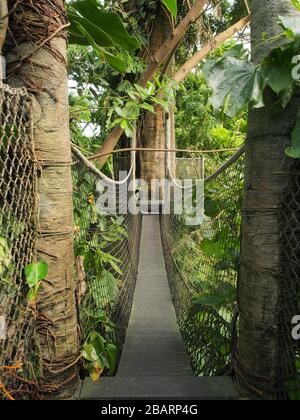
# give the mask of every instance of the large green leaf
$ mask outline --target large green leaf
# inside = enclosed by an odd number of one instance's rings
[[[279,94],[284,91],[288,90],[288,88],[292,85],[294,81],[292,75],[293,64],[292,63],[292,59],[294,55],[293,49],[291,48],[280,47],[273,50],[269,56],[264,60],[261,67],[262,69],[262,73],[265,79],[267,85],[271,87],[273,91]]]
[[[176,18],[177,16],[177,0],[161,0],[164,5],[165,5],[172,15]]]
[[[39,262],[37,263],[33,263],[28,265],[25,269],[25,274],[28,285],[32,288],[36,286],[40,281],[45,279],[48,275],[48,264],[44,262]]]
[[[126,66],[124,62],[120,59],[111,53],[106,49],[100,48],[99,46],[94,40],[88,31],[79,23],[77,23],[78,28],[80,31],[85,37],[85,39],[89,41],[89,45],[91,45],[99,56],[106,59],[110,65],[121,73],[125,73],[126,71]]]
[[[92,2],[89,0],[83,0],[75,3],[71,6],[90,24],[102,30],[106,35],[113,43],[130,52],[136,50],[140,45],[136,38],[130,35],[127,31],[122,21],[119,16],[115,13],[103,12],[97,6],[97,2]],[[95,38],[95,42],[99,44]],[[91,27],[93,31],[93,26],[91,26]],[[89,29],[86,27],[88,31]]]
[[[298,120],[292,134],[292,146],[287,148],[286,149],[285,151],[286,155],[290,157],[299,159],[300,157],[300,120]]]
[[[258,67],[254,66],[250,61],[237,59],[233,57],[227,57],[207,62],[203,67],[202,71],[209,85],[213,91],[213,96],[211,100],[214,109],[218,111],[222,109],[227,116],[232,117],[236,115],[251,102],[256,107],[263,107],[262,92],[262,78]]]
[[[86,41],[92,39],[94,43],[101,47],[113,47],[114,43],[111,37],[101,29],[102,28],[94,24],[84,17],[82,17],[77,14],[69,12],[69,17],[71,24],[69,31],[70,35],[69,42],[73,43],[76,39],[78,44],[80,42],[79,46],[80,45],[86,45]],[[82,43],[79,40],[84,38]],[[86,30],[83,32],[82,27]],[[89,38],[86,37],[86,34],[88,34]],[[90,43],[88,41],[88,46]]]

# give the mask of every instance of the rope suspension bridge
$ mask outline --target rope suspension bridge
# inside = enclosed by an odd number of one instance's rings
[[[189,166],[195,165],[194,177],[205,181],[204,192],[204,213],[201,223],[194,226],[187,224],[185,214],[177,214],[171,200],[169,214],[160,214],[161,202],[151,215],[147,204],[139,215],[124,211],[123,201],[138,200],[137,190],[126,188],[135,181],[137,150],[134,144],[124,159],[114,156],[114,171],[127,170],[126,178],[116,181],[98,170],[77,148],[73,148],[73,174],[75,237],[75,261],[77,277],[77,302],[79,310],[82,341],[86,340],[88,331],[105,332],[118,347],[119,357],[114,376],[104,376],[96,383],[86,378],[81,393],[81,399],[155,398],[206,399],[235,399],[239,397],[231,377],[236,370],[236,352],[238,329],[237,285],[238,281],[245,161],[243,148],[235,152],[221,151],[219,160],[206,157],[204,169],[195,158],[189,161]],[[4,104],[1,115],[0,182],[1,223],[0,244],[0,392],[9,399],[37,393],[35,376],[39,365],[35,335],[35,319],[27,309],[23,268],[34,259],[36,231],[36,181],[37,164],[35,160],[30,98],[24,90],[13,90],[3,85],[0,89],[1,100]],[[299,310],[299,243],[298,238],[300,206],[299,191],[299,169],[287,191],[284,212],[284,240],[287,245],[285,256],[289,290],[282,294],[282,309],[280,313],[280,333],[282,350],[278,386],[273,392],[282,398],[290,398],[299,388],[296,364],[300,357],[299,345],[291,340],[290,327],[291,316]],[[102,193],[102,184],[112,186],[118,212],[104,216],[97,211],[97,202]],[[176,151],[162,150],[166,165],[166,173],[172,182],[179,185],[170,155]],[[240,375],[237,382],[243,385],[243,379]]]
[[[84,399],[149,398],[177,398],[216,399],[233,399],[237,397],[230,375],[230,365],[232,353],[232,327],[236,319],[236,301],[237,263],[241,218],[240,212],[243,187],[244,149],[240,149],[223,167],[207,177],[206,217],[200,226],[188,226],[184,216],[175,214],[174,203],[170,204],[171,214],[160,215],[158,209],[163,204],[149,203],[141,207],[141,215],[115,216],[115,220],[122,217],[121,224],[127,234],[124,239],[109,247],[109,253],[119,261],[123,272],[117,275],[120,285],[114,303],[108,297],[107,302],[111,307],[112,318],[117,325],[118,345],[122,349],[120,361],[116,376],[103,378],[96,383],[86,379],[81,396]],[[76,199],[87,197],[96,189],[97,179],[107,182],[107,178],[95,169],[77,149],[72,148],[77,160],[74,169]],[[97,250],[103,238],[93,230],[89,243],[85,237],[90,230],[96,198],[94,193],[89,204],[84,204],[85,210],[75,218],[81,225],[78,240]],[[125,183],[133,180],[137,149],[133,148],[125,151],[131,153],[131,162],[128,166],[128,159],[119,160],[127,163],[129,174],[123,182],[109,181],[115,187],[114,194],[118,198],[117,209],[125,195],[120,190]],[[88,289],[94,290],[94,280],[98,295],[105,301],[108,291],[107,284],[100,283],[98,273],[86,273],[85,277],[89,281]],[[181,188],[194,188],[189,186],[185,187],[172,175],[169,154],[166,149],[166,172],[173,184]],[[195,179],[199,174],[199,160],[188,159],[189,171]],[[115,267],[105,267],[115,279]],[[201,248],[202,242],[206,240],[207,250]],[[203,166],[200,164],[200,173],[204,175]],[[121,169],[115,159],[115,166]],[[213,303],[213,298],[221,301]]]

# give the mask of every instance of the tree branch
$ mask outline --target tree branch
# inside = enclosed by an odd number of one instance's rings
[[[248,0],[243,0],[245,5],[245,7],[247,11],[248,14],[251,14],[251,12],[248,2]]]
[[[194,5],[180,24],[176,27],[171,35],[153,57],[150,63],[139,81],[139,85],[144,87],[148,81],[152,79],[155,73],[161,65],[165,63],[166,59],[170,56],[170,53],[185,35],[190,25],[198,19],[207,1],[208,0],[196,0]],[[106,162],[110,153],[115,147],[123,132],[123,130],[120,126],[116,126],[106,139],[102,147],[98,151],[97,153],[107,155],[97,161],[102,167]]]
[[[231,38],[239,31],[245,27],[251,21],[251,17],[252,16],[248,15],[216,37],[205,46],[186,62],[175,74],[174,79],[178,83],[183,81],[190,71],[197,66],[202,59],[204,58],[212,51],[217,47],[222,44],[227,40]]]

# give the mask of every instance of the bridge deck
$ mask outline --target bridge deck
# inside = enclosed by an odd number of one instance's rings
[[[175,313],[170,293],[163,255],[160,233],[159,216],[144,216],[143,223],[139,271],[131,316],[128,328],[124,347],[117,376],[113,378],[104,378],[93,384],[89,379],[84,384],[81,399],[132,399],[137,398],[148,399],[171,399],[175,398],[188,399],[233,399],[236,395],[230,378],[197,378],[193,375],[178,327]]]

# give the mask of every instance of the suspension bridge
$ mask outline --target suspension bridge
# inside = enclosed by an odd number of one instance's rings
[[[238,152],[214,151],[214,159],[205,156],[205,172],[200,164],[195,171],[201,179],[205,179],[204,202],[205,215],[200,224],[193,226],[186,223],[185,215],[175,213],[172,201],[168,214],[160,214],[160,203],[156,203],[153,214],[148,214],[147,202],[141,215],[120,211],[115,214],[104,216],[98,213],[97,205],[103,183],[113,186],[119,209],[136,174],[137,152],[145,153],[133,145],[124,158],[119,159],[119,154],[114,154],[114,169],[127,171],[128,176],[117,181],[101,172],[74,146],[72,160],[63,164],[72,165],[75,232],[76,295],[82,344],[91,331],[102,334],[118,347],[119,355],[114,377],[106,369],[97,383],[85,378],[79,398],[86,399],[236,399],[240,389],[245,386],[256,398],[299,399],[299,342],[291,338],[291,318],[299,312],[299,259],[300,193],[299,162],[293,166],[280,210],[276,209],[281,226],[281,234],[284,247],[281,255],[283,271],[278,273],[279,305],[275,317],[277,345],[276,378],[259,377],[240,361],[237,355],[237,339],[240,326],[237,299],[238,274],[240,262],[242,208],[245,168],[243,147]],[[0,272],[0,380],[1,396],[9,399],[40,396],[40,369],[44,362],[37,348],[38,329],[42,326],[51,333],[47,339],[64,344],[64,337],[55,337],[56,320],[44,316],[41,311],[28,306],[28,288],[24,278],[24,268],[36,259],[38,230],[38,168],[34,145],[32,100],[26,89],[14,89],[0,83],[1,119],[0,176]],[[46,369],[57,372],[76,366],[83,356],[77,352],[68,359],[46,364]],[[173,166],[175,153],[167,144],[167,149],[160,152],[165,157],[165,173],[177,184]],[[59,390],[60,385],[55,383],[45,391],[51,395]],[[261,333],[263,338],[272,333],[263,326]],[[136,191],[132,190],[130,198],[136,200]],[[188,163],[192,167],[197,159],[193,158]],[[252,212],[247,215],[253,221]]]
[[[81,399],[101,399],[105,400],[126,399],[206,399],[235,399],[237,395],[231,378],[198,378],[194,377],[179,330],[168,284],[167,275],[164,264],[158,216],[144,216],[143,221],[140,262],[136,288],[133,301],[133,306],[119,367],[116,377],[106,377],[95,383],[90,380],[86,380],[81,395]]]
[[[237,399],[237,393],[228,367],[227,376],[221,371],[230,361],[232,349],[230,343],[231,323],[235,316],[233,299],[226,301],[226,293],[235,290],[236,272],[234,265],[234,251],[239,239],[240,222],[235,207],[240,204],[243,182],[242,174],[244,149],[241,149],[206,179],[214,192],[210,192],[210,202],[216,206],[211,215],[206,217],[200,226],[189,227],[183,217],[176,215],[172,206],[171,216],[159,214],[157,205],[143,207],[143,215],[135,216],[127,213],[122,222],[126,229],[128,236],[108,250],[122,262],[121,267],[126,269],[119,278],[122,285],[117,300],[111,309],[112,317],[118,328],[118,343],[122,350],[116,376],[104,377],[99,381],[85,380],[81,394],[82,399],[186,399]],[[89,164],[79,151],[74,149],[77,163],[74,170],[77,175],[83,170],[80,179],[85,180],[79,186],[82,194],[83,186],[95,182],[95,177],[107,181],[106,177]],[[194,305],[198,295],[211,296],[219,289],[225,296],[224,305]],[[128,175],[124,181],[111,181],[115,188],[115,195],[119,201],[124,198],[120,190],[123,185],[129,182],[134,171],[136,155],[135,150],[131,155]],[[204,239],[217,249],[206,254],[201,248],[201,243]],[[97,284],[98,295],[106,295],[106,288]],[[177,183],[176,179],[172,178],[169,166],[170,159],[166,158],[166,172],[170,173],[173,182]],[[222,236],[218,238],[222,222],[224,230]],[[225,244],[229,247],[233,255],[228,254]],[[85,214],[88,228],[89,215]],[[187,252],[190,258],[190,264],[186,259]],[[225,267],[215,267],[223,262]],[[192,166],[195,159],[188,162]],[[83,214],[79,216],[82,222]]]

